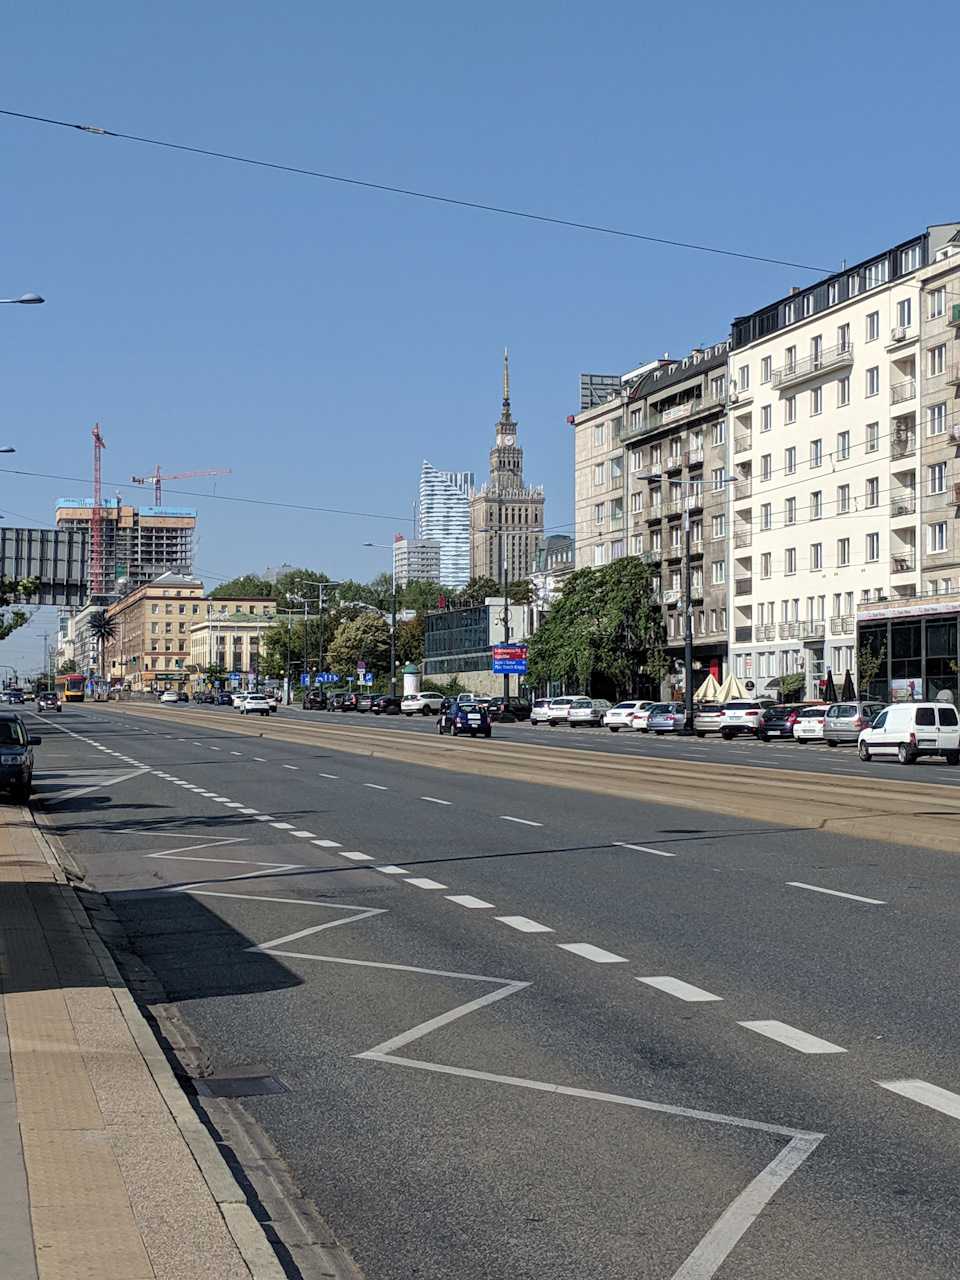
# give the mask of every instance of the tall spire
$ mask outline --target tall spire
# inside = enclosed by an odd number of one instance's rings
[[[504,382],[503,405],[505,409],[509,408],[510,401],[509,384],[509,372],[508,349],[505,345],[504,352]]]

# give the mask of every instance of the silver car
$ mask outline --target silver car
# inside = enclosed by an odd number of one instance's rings
[[[881,711],[886,704],[873,700],[868,701],[847,701],[835,702],[828,707],[824,716],[823,737],[829,747],[836,747],[840,742],[856,744],[863,726]]]
[[[685,710],[684,703],[661,704],[657,707],[652,709],[647,721],[647,727],[649,731],[661,736],[666,733],[679,733],[683,731],[685,720]]]
[[[708,732],[720,732],[722,726],[721,713],[722,707],[717,703],[703,703],[695,709],[693,726],[696,735],[702,739]]]
[[[611,708],[610,701],[603,699],[579,698],[574,700],[568,711],[567,721],[571,726],[578,725],[599,726],[604,723],[604,717]]]
[[[645,705],[641,704],[633,713],[632,722],[634,730],[644,733],[648,731],[650,717],[656,713],[668,711],[673,704],[661,703],[649,703]]]

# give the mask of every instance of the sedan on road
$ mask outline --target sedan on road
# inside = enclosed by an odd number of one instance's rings
[[[385,694],[373,696],[370,709],[373,715],[379,715],[384,714],[391,715],[395,715],[400,714],[402,703],[401,698],[395,695]]]
[[[551,727],[567,721],[571,707],[577,698],[573,696],[561,696],[551,700],[548,707],[547,722]]]
[[[640,704],[633,714],[632,719],[632,726],[634,730],[646,733],[648,729],[649,716],[657,712],[665,712],[670,709],[672,704],[650,702],[652,703]]]
[[[815,740],[822,740],[823,734],[824,719],[827,705],[804,706],[799,710],[793,726],[793,734],[795,741],[801,744]]]
[[[722,709],[719,703],[702,703],[695,709],[693,727],[697,737],[704,738],[708,732],[720,732],[722,727],[721,713]]]
[[[175,704],[179,702],[179,694],[173,690],[165,690],[160,696],[158,701],[162,704]]]
[[[634,713],[653,704],[649,701],[628,700],[617,703],[606,712],[603,723],[610,731],[616,733],[622,728],[631,728]]]
[[[441,734],[448,733],[452,736],[459,736],[468,732],[472,738],[480,734],[489,739],[492,731],[487,709],[479,703],[461,699],[444,699],[438,714],[437,725],[437,732]]]
[[[32,747],[41,743],[40,736],[29,736],[25,725],[19,714],[14,712],[0,712],[0,786],[10,791],[14,801],[25,803],[28,799],[31,791],[34,761]]]
[[[603,699],[579,698],[574,700],[568,711],[567,721],[570,726],[583,725],[597,727],[603,724],[605,715],[611,708],[610,701]]]

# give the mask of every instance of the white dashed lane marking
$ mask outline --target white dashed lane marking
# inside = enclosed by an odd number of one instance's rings
[[[312,839],[316,837],[314,832],[303,830],[295,831],[291,831],[291,835],[300,838],[307,838]]]
[[[411,877],[402,882],[416,887],[429,890],[443,889],[448,887],[429,878],[421,877]]]
[[[820,893],[874,905],[886,905],[885,901],[830,889],[799,882],[785,882],[790,887],[796,887]]]
[[[553,932],[553,929],[523,916],[500,916],[495,919],[521,932],[530,933],[536,933]]]
[[[342,851],[340,856],[357,861],[374,861],[373,856],[359,851]]]
[[[341,848],[340,842],[333,841],[328,839],[315,839],[311,842],[321,847],[334,848]]]
[[[644,846],[622,842],[615,842],[615,847],[621,847],[632,850],[650,853],[665,857],[673,857],[677,856],[675,853],[663,851]]]
[[[281,821],[273,820],[271,823],[275,828],[283,830],[293,830],[294,828],[293,824]]]
[[[542,823],[532,821],[506,815],[500,815],[501,819],[520,824],[538,827],[542,827]]]
[[[452,805],[453,802],[448,801],[428,796],[420,796],[421,800],[441,805]]]
[[[765,1036],[800,1052],[808,1054],[831,1054],[848,1052],[844,1048],[776,1020],[741,1021],[739,1025]]]
[[[319,773],[318,776],[323,777],[329,779],[338,780],[339,775],[333,775],[326,773]]]
[[[669,976],[656,976],[652,977],[638,977],[637,981],[641,982],[688,1002],[720,1001],[722,997],[715,995],[693,985]]]
[[[569,944],[557,944],[560,948],[598,963],[626,963],[628,959],[588,943],[571,943]]]
[[[283,764],[283,768],[296,771],[300,767],[294,766],[287,764]]]
[[[405,869],[392,865],[376,865],[373,869],[389,875],[408,875],[409,873]]]
[[[904,1079],[900,1080],[875,1081],[880,1087],[960,1120],[960,1095],[940,1087],[918,1079]]]
[[[368,788],[384,790],[388,790],[388,787],[377,784],[365,783],[361,785],[363,785]]]
[[[265,758],[255,757],[253,757],[254,760],[258,762],[267,762]]]
[[[487,902],[472,895],[465,894],[463,895],[446,895],[449,900],[459,905],[472,909],[494,909],[494,904]]]

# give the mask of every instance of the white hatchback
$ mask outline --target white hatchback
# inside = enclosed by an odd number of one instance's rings
[[[793,726],[793,735],[795,740],[802,744],[812,740],[823,740],[824,719],[828,703],[817,706],[808,706],[801,709],[798,713]]]
[[[609,701],[602,699],[579,698],[574,700],[568,712],[567,721],[571,726],[578,725],[599,726],[604,723],[604,717],[611,708]]]
[[[270,713],[270,705],[267,697],[262,694],[256,693],[247,693],[238,707],[240,714],[252,714],[257,713],[268,716]]]
[[[179,696],[177,692],[173,690],[166,690],[161,694],[159,699],[160,703],[177,703],[179,700]]]

